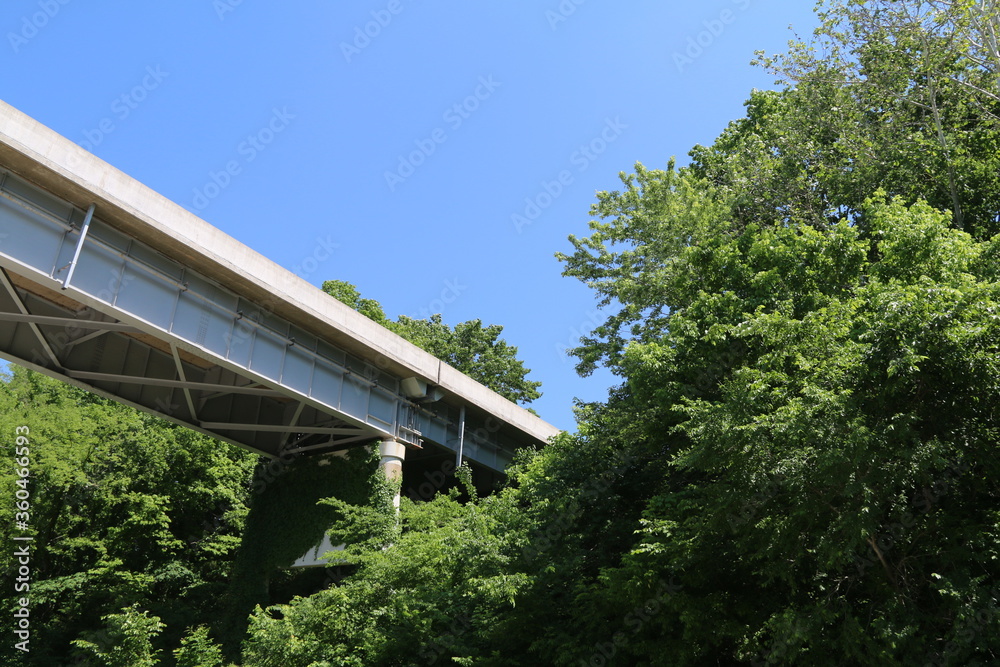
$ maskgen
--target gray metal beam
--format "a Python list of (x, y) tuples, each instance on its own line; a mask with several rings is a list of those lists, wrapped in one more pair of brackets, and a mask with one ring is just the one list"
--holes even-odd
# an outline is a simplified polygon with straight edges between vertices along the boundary
[(100, 329), (102, 330), (97, 330), (90, 333), (68, 341), (65, 346), (68, 350), (75, 346), (88, 342), (108, 333), (109, 329)]
[[(332, 435), (355, 435), (361, 433), (362, 429), (352, 428), (324, 427), (316, 426), (261, 424), (210, 422), (200, 422), (201, 427), (210, 430), (256, 431), (261, 432), (284, 433), (298, 433)], [(377, 437), (377, 434), (373, 433), (366, 437)]]
[[(430, 364), (423, 352), (401, 347), (387, 366), (380, 355), (367, 362), (332, 343), (324, 328), (305, 330), (303, 321), (278, 315), (273, 303), (254, 301), (198, 271), (188, 257), (201, 257), (180, 252), (183, 261), (168, 257), (97, 216), (9, 174), (0, 186), (0, 267), (16, 274), (14, 281), (3, 274), (2, 281), (18, 312), (0, 315), (0, 353), (44, 368), (50, 374), (88, 383), (127, 402), (275, 456), (296, 432), (345, 437), (317, 444), (314, 438), (292, 444), (311, 451), (377, 435), (391, 437), (415, 447), (427, 440), (453, 451), (464, 438), (464, 458), (501, 471), (517, 446), (538, 444), (538, 434), (550, 427), (515, 406), (482, 393), (489, 391), (440, 364)], [(478, 403), (470, 403), (465, 430), (459, 428), (458, 404), (415, 404), (401, 391), (399, 369), (410, 364), (436, 369), (431, 377), (450, 391), (468, 392)], [(376, 334), (365, 328), (361, 349), (394, 349), (405, 343), (384, 330)], [(115, 208), (96, 196), (102, 217)], [(345, 427), (316, 427), (328, 417)], [(45, 336), (41, 327), (61, 327), (63, 331)], [(82, 215), (88, 233), (75, 236)], [(4, 128), (0, 125), (0, 157), (4, 156)], [(293, 307), (302, 310), (302, 295), (296, 292)], [(75, 330), (95, 330), (80, 336)], [(315, 306), (324, 311), (326, 300)]]
[(364, 435), (362, 436), (350, 437), (307, 446), (292, 448), (284, 450), (284, 453), (293, 455), (322, 449), (326, 450), (335, 451), (345, 445), (365, 441), (372, 441), (376, 436), (370, 435)]
[(260, 387), (202, 383), (151, 377), (107, 373), (80, 371), (67, 371), (66, 375), (76, 379), (96, 381), (114, 382), (204, 391), (243, 394), (261, 396), (282, 396), (281, 392), (272, 389)]
[[(57, 368), (61, 368), (62, 364), (44, 336), (36, 323), (28, 322), (29, 327), (37, 339), (38, 344), (42, 349), (50, 362)], [(5, 270), (0, 269), (0, 281), (14, 303), (16, 307), (20, 310), (22, 315), (29, 315), (28, 311), (14, 286), (10, 280)]]
[[(176, 346), (173, 344), (170, 345), (171, 356), (174, 362), (178, 376), (182, 382), (188, 382), (184, 369), (183, 364), (179, 356)], [(183, 387), (183, 391), (192, 419), (197, 420), (198, 418), (191, 392), (191, 387)]]
[(4, 321), (30, 323), (47, 326), (61, 326), (66, 328), (85, 329), (99, 329), (103, 331), (114, 331), (136, 333), (142, 331), (135, 327), (121, 323), (50, 316), (45, 316), (28, 314), (0, 313), (0, 320)]
[(69, 285), (75, 270), (96, 208), (96, 204), (91, 203), (88, 209), (83, 223), (81, 227), (80, 234), (73, 257), (69, 265), (67, 273), (64, 279), (62, 287), (66, 289)]

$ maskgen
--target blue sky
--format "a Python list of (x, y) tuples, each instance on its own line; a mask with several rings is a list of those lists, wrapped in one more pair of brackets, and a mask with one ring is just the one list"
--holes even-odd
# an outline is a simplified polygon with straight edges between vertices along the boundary
[(263, 3), (259, 0), (181, 0), (170, 3), (85, 2), (81, 0), (5, 0), (0, 11), (1, 98), (312, 283), (338, 278), (356, 284), (364, 296), (380, 300), (388, 316), (441, 314), (450, 325), (476, 317), (502, 326), (545, 393), (532, 407), (560, 428), (573, 429), (572, 399), (602, 400), (616, 379), (605, 372), (581, 379), (563, 351), (601, 319), (592, 293), (578, 281), (563, 277), (553, 253), (569, 250), (568, 234), (585, 235), (595, 192), (615, 189), (637, 161), (656, 169), (675, 156), (683, 162), (692, 145), (711, 142), (730, 120), (740, 117), (751, 88), (773, 88), (772, 77), (749, 64), (755, 49), (781, 52), (795, 31), (805, 37), (817, 23), (809, 3), (754, 0), (604, 3), (593, 0), (439, 3), (398, 0)]

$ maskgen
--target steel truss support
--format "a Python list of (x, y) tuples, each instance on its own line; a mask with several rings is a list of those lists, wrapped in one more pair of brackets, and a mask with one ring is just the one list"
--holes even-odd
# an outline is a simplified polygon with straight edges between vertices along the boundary
[(255, 303), (233, 292), (186, 263), (169, 258), (99, 218), (92, 204), (85, 212), (11, 174), (0, 172), (0, 236), (0, 293), (10, 297), (0, 323), (0, 354), (121, 400), (273, 457), (288, 451), (317, 453), (370, 439), (388, 438), (414, 448), (428, 441), (477, 464), (502, 472), (518, 444), (516, 431), (481, 413), (465, 414), (465, 429), (460, 428), (459, 408), (441, 403), (415, 404), (401, 388), (402, 379), (277, 315), (266, 305)]
[[(55, 368), (62, 368), (62, 364), (42, 333), (37, 323), (32, 321), (26, 320), (29, 327), (37, 339), (37, 343), (42, 349), (49, 362), (53, 364)], [(31, 317), (29, 312), (5, 270), (0, 269), (0, 282), (16, 306), (21, 312), (22, 316)]]

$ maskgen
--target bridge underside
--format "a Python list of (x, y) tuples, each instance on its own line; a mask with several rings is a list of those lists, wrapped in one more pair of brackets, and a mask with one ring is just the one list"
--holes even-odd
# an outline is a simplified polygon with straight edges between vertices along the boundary
[(50, 374), (58, 374), (80, 386), (146, 409), (265, 454), (294, 453), (312, 450), (336, 450), (361, 441), (370, 442), (378, 433), (333, 417), (304, 402), (285, 396), (280, 392), (116, 320), (62, 293), (34, 282), (7, 269), (0, 270), (0, 347), (7, 357)]
[(463, 429), (459, 405), (422, 401), (405, 392), (404, 379), (387, 371), (379, 359), (364, 360), (329, 343), (320, 333), (303, 329), (275, 314), (269, 304), (250, 302), (203, 275), (196, 268), (168, 257), (102, 222), (99, 216), (57, 198), (10, 173), (0, 172), (0, 356), (232, 443), (270, 456), (326, 453), (371, 443), (373, 439), (392, 438), (409, 446), (408, 467), (422, 464), (431, 476), (458, 453), (480, 470), (483, 483), (500, 475), (516, 447), (526, 445), (489, 416), (470, 411)]

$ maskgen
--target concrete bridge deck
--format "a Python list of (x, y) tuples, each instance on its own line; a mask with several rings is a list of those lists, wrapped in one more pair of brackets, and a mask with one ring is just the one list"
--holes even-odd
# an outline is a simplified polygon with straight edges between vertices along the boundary
[(405, 444), (408, 458), (425, 459), (428, 470), (459, 456), (490, 477), (504, 470), (516, 448), (542, 445), (559, 430), (387, 330), (12, 107), (0, 102), (0, 356), (224, 440), (273, 457), (336, 451), (377, 439)]

